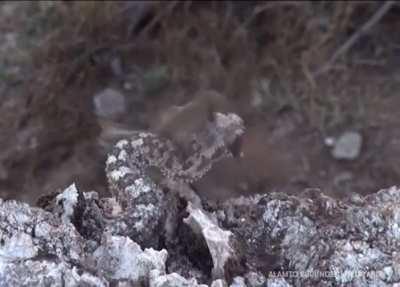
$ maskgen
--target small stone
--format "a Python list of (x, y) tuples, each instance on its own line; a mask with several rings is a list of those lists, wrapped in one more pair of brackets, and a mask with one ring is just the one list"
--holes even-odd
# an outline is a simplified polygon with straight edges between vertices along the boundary
[(245, 281), (243, 277), (238, 276), (234, 278), (232, 284), (231, 283), (230, 287), (246, 287)]
[(118, 91), (110, 88), (106, 88), (106, 89), (102, 91), (94, 96), (94, 100), (95, 112), (98, 116), (106, 118), (113, 119), (118, 116), (125, 112), (126, 106), (125, 96)]
[(196, 279), (194, 278), (187, 279), (176, 273), (167, 274), (163, 274), (160, 270), (155, 269), (150, 272), (149, 281), (149, 286), (152, 287), (207, 287), (207, 285), (202, 284), (198, 284)]
[(266, 280), (265, 276), (261, 273), (257, 272), (250, 272), (245, 275), (247, 285), (250, 287), (260, 287), (265, 286)]
[(356, 132), (345, 132), (336, 141), (332, 150), (332, 155), (335, 159), (339, 159), (352, 160), (356, 159), (360, 154), (362, 142), (362, 137), (360, 133)]
[(70, 223), (74, 213), (74, 211), (78, 202), (78, 197), (79, 195), (75, 183), (73, 183), (61, 193), (57, 195), (56, 199), (57, 205), (62, 206), (63, 210), (62, 219), (65, 224)]
[(289, 287), (294, 286), (290, 284), (283, 278), (272, 278), (267, 280), (267, 285), (265, 286), (272, 287)]
[(213, 263), (213, 267), (212, 274), (214, 279), (220, 279), (225, 277), (225, 263), (229, 260), (235, 258), (236, 253), (231, 246), (233, 234), (230, 231), (224, 230), (217, 225), (214, 218), (208, 215), (202, 210), (199, 208), (195, 207), (189, 202), (187, 209), (189, 216), (183, 219), (183, 222), (190, 226), (194, 233), (203, 237), (208, 247)]
[(104, 274), (108, 280), (129, 280), (134, 283), (133, 285), (137, 286), (143, 278), (148, 278), (151, 271), (156, 270), (161, 274), (165, 274), (165, 265), (168, 254), (165, 249), (158, 251), (151, 248), (142, 249), (138, 244), (127, 237), (117, 236), (113, 236), (109, 234), (105, 234), (101, 246), (95, 250), (93, 254), (96, 270), (100, 270), (100, 274)]
[(227, 287), (227, 283), (224, 281), (226, 280), (220, 279), (213, 281), (211, 285), (211, 287)]

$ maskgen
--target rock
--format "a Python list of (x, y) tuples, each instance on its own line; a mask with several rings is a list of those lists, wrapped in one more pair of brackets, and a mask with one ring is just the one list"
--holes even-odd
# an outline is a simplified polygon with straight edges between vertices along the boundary
[(176, 273), (172, 273), (167, 275), (163, 275), (157, 270), (155, 270), (151, 272), (150, 279), (150, 287), (207, 287), (207, 285), (199, 284), (198, 284), (196, 280), (192, 278), (192, 279), (188, 280)]
[(227, 261), (235, 257), (236, 252), (232, 247), (232, 243), (233, 237), (231, 232), (221, 229), (205, 212), (198, 208), (194, 208), (191, 203), (189, 203), (187, 209), (189, 216), (183, 220), (187, 224), (190, 226), (195, 233), (203, 237), (207, 245), (213, 261), (213, 271), (212, 269), (213, 278), (225, 278), (225, 265)]
[(264, 275), (262, 273), (256, 272), (250, 272), (245, 275), (246, 281), (249, 287), (261, 287), (265, 286), (266, 279)]
[(138, 244), (126, 237), (116, 236), (105, 234), (102, 245), (93, 253), (94, 265), (97, 271), (110, 281), (113, 280), (128, 281), (136, 286), (143, 282), (148, 282), (148, 279), (152, 270), (156, 270), (160, 272), (160, 274), (165, 274), (165, 263), (168, 255), (166, 250), (157, 251), (153, 249), (148, 249), (142, 250)]
[[(15, 201), (0, 200), (0, 286), (95, 286), (206, 287), (203, 282), (212, 282), (211, 286), (253, 287), (270, 286), (279, 287), (302, 286), (400, 286), (400, 188), (392, 187), (367, 196), (344, 201), (336, 200), (316, 190), (308, 190), (297, 196), (290, 196), (283, 193), (272, 193), (236, 198), (204, 207), (192, 205), (181, 198), (180, 206), (167, 192), (161, 198), (144, 182), (139, 181), (113, 192), (113, 198), (100, 200), (96, 192), (81, 192), (73, 184), (53, 198), (54, 208), (48, 211)], [(172, 228), (168, 237), (163, 236), (162, 228), (146, 230), (145, 226), (151, 223), (141, 220), (152, 212), (148, 207), (143, 214), (132, 215), (140, 204), (146, 205), (153, 201), (153, 209), (170, 207), (154, 218), (158, 220), (159, 216), (175, 218), (178, 232)], [(204, 241), (213, 262), (205, 262), (195, 252), (190, 255), (194, 235)], [(163, 237), (163, 242), (156, 248), (144, 248), (150, 235)], [(112, 169), (117, 172), (111, 176), (121, 176), (124, 170)], [(240, 262), (245, 262), (241, 268), (232, 268)], [(127, 200), (127, 205), (121, 205), (120, 197)], [(171, 267), (179, 272), (168, 273)], [(109, 156), (109, 165), (115, 160)], [(151, 232), (143, 237), (141, 232)]]
[(70, 186), (61, 193), (56, 197), (56, 202), (58, 206), (62, 205), (63, 207), (63, 212), (61, 217), (64, 223), (72, 222), (71, 221), (71, 219), (74, 213), (74, 211), (78, 202), (78, 191), (75, 185), (76, 184), (73, 184)]
[(360, 133), (356, 132), (345, 132), (338, 138), (334, 144), (332, 151), (332, 156), (336, 159), (353, 160), (357, 158), (360, 154), (362, 142), (362, 137)]
[(102, 91), (98, 93), (94, 96), (94, 101), (95, 113), (97, 116), (109, 119), (115, 119), (124, 113), (126, 109), (126, 101), (124, 95), (118, 91), (110, 88), (107, 88)]
[(228, 286), (226, 282), (224, 282), (226, 281), (222, 279), (218, 279), (214, 281), (213, 281), (211, 285), (211, 287), (226, 287)]
[[(256, 204), (249, 200), (238, 199), (231, 200), (223, 204), (227, 215), (222, 225), (229, 226), (233, 234), (241, 234), (245, 244), (243, 252), (249, 265), (254, 266), (261, 266), (270, 270), (282, 270), (269, 275), (268, 286), (340, 286), (344, 285), (359, 286), (389, 286), (400, 281), (399, 257), (395, 251), (400, 247), (400, 231), (399, 224), (400, 212), (397, 207), (400, 202), (400, 190), (394, 187), (368, 196), (354, 205), (336, 200), (327, 196), (316, 190), (303, 193), (301, 197), (292, 197), (282, 194), (274, 193), (252, 197)], [(229, 216), (230, 210), (234, 210), (234, 214)], [(326, 271), (330, 271), (329, 276), (324, 275)], [(243, 217), (247, 223), (242, 225)], [(279, 251), (274, 249), (279, 245)], [(279, 268), (286, 266), (285, 270)]]
[(6, 201), (0, 200), (0, 248), (0, 286), (64, 286), (63, 282), (70, 282), (70, 286), (77, 286), (81, 284), (87, 284), (87, 286), (107, 286), (105, 280), (77, 266), (85, 266), (85, 241), (71, 223), (62, 221), (59, 217), (38, 208), (30, 207), (26, 204), (13, 201)]
[(29, 260), (18, 262), (8, 263), (0, 268), (0, 286), (40, 286), (54, 286), (58, 287), (65, 286), (76, 286), (99, 287), (108, 287), (109, 283), (103, 279), (95, 276), (79, 268), (69, 266), (64, 262), (52, 262), (49, 260), (44, 259), (40, 260), (34, 259), (36, 260)]
[(239, 276), (234, 278), (232, 284), (231, 283), (230, 287), (246, 287), (245, 281), (243, 277), (242, 277)]
[(273, 279), (268, 279), (267, 282), (266, 286), (271, 287), (290, 287), (294, 286), (290, 284), (283, 278), (271, 278)]

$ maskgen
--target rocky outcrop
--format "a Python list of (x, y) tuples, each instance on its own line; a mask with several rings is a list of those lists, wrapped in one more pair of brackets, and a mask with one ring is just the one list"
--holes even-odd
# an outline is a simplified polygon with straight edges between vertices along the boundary
[[(118, 213), (118, 202), (112, 198), (99, 200), (95, 192), (81, 192), (73, 185), (49, 200), (46, 210), (15, 201), (0, 200), (0, 286), (268, 286), (394, 286), (400, 283), (400, 259), (398, 252), (400, 245), (400, 190), (395, 187), (364, 197), (354, 195), (347, 201), (339, 201), (323, 195), (320, 190), (309, 190), (296, 197), (275, 193), (232, 199), (220, 205), (204, 205), (200, 207), (185, 203), (182, 198), (171, 196), (167, 199), (176, 207), (167, 221), (175, 227), (161, 226), (158, 236), (145, 248), (135, 242), (134, 234), (118, 235), (114, 226), (122, 213)], [(126, 225), (124, 231), (136, 227)]]

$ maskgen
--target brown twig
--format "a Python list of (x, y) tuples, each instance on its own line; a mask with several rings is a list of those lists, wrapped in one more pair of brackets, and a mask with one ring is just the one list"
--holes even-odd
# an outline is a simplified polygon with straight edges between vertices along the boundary
[(326, 63), (318, 70), (313, 73), (314, 80), (318, 76), (319, 76), (327, 72), (332, 68), (333, 64), (337, 61), (339, 57), (343, 56), (360, 38), (363, 35), (368, 31), (376, 24), (377, 24), (382, 17), (387, 13), (396, 2), (397, 1), (386, 1), (366, 23), (357, 31), (338, 49), (336, 51), (332, 56), (327, 63)]
[(146, 35), (148, 35), (149, 31), (155, 27), (162, 19), (164, 17), (172, 13), (173, 9), (179, 4), (179, 1), (170, 1), (172, 2), (168, 3), (164, 9), (160, 9), (160, 10), (151, 21), (151, 22), (147, 24), (145, 28), (139, 33), (138, 38), (140, 38)]

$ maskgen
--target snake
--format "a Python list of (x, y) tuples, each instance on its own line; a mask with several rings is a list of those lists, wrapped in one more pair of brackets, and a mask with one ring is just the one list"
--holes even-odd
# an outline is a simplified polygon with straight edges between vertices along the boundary
[[(117, 230), (127, 229), (123, 226), (131, 226), (130, 230), (136, 234), (128, 234), (139, 241), (147, 241), (158, 228), (159, 224), (166, 215), (168, 207), (165, 202), (166, 198), (162, 187), (158, 181), (154, 179), (154, 175), (151, 171), (156, 170), (164, 180), (175, 185), (190, 184), (202, 178), (212, 167), (217, 161), (234, 156), (232, 147), (240, 139), (244, 132), (244, 122), (237, 114), (213, 112), (213, 117), (205, 122), (203, 127), (188, 135), (184, 145), (175, 143), (173, 139), (164, 136), (150, 131), (138, 131), (133, 133), (129, 139), (123, 139), (117, 142), (107, 157), (105, 169), (111, 193), (117, 200), (125, 214), (124, 223), (114, 228), (113, 233), (124, 233)], [(142, 236), (141, 240), (137, 239)]]

